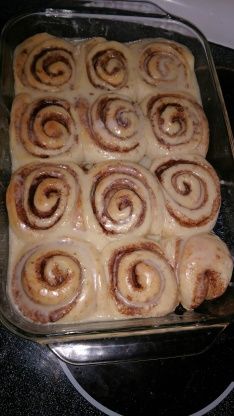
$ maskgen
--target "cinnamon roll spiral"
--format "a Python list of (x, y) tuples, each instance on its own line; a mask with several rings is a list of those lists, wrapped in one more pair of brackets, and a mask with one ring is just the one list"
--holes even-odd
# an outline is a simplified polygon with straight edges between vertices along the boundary
[(147, 94), (152, 93), (152, 89), (163, 90), (185, 91), (189, 92), (200, 101), (200, 96), (195, 75), (194, 74), (194, 59), (192, 54), (186, 47), (174, 42), (164, 39), (160, 39), (149, 40), (145, 40), (132, 44), (131, 48), (135, 53), (135, 57), (139, 74), (138, 95), (138, 99), (144, 98)]
[(23, 92), (26, 88), (30, 88), (36, 91), (55, 92), (73, 88), (75, 80), (75, 47), (70, 43), (62, 39), (57, 38), (46, 33), (41, 33), (27, 39), (16, 48), (14, 62), (15, 86), (16, 93)]
[(86, 213), (87, 227), (104, 237), (118, 237), (126, 235), (144, 235), (150, 232), (157, 234), (161, 234), (162, 223), (163, 201), (160, 189), (149, 171), (139, 165), (131, 163), (116, 162), (112, 161), (98, 164), (90, 170), (88, 175), (89, 181), (89, 185), (87, 194)]
[(40, 164), (29, 164), (16, 171), (13, 175), (7, 191), (7, 205), (10, 224), (18, 235), (22, 238), (30, 238), (34, 239), (53, 230), (63, 230), (67, 233), (70, 224), (70, 231), (80, 229), (83, 223), (82, 204), (82, 175), (83, 173), (79, 167), (73, 164)]
[(93, 87), (106, 90), (107, 91), (116, 91), (120, 90), (124, 87), (127, 87), (129, 83), (129, 49), (124, 45), (115, 41), (108, 41), (104, 39), (98, 38), (87, 43), (86, 64), (86, 68), (89, 81)]
[(79, 118), (80, 130), (80, 136), (83, 144), (86, 162), (93, 162), (102, 161), (108, 159), (116, 159), (138, 161), (143, 157), (146, 145), (143, 134), (143, 116), (140, 107), (126, 97), (114, 94), (107, 94), (102, 95), (91, 104), (86, 100), (81, 98), (76, 102), (77, 113)]
[(211, 234), (200, 234), (189, 238), (189, 239), (181, 243), (181, 250), (177, 268), (177, 272), (179, 285), (180, 300), (184, 308), (189, 310), (198, 307), (205, 299), (210, 300), (221, 296), (227, 288), (232, 276), (233, 264), (232, 258), (226, 245), (222, 240), (215, 235)]
[(152, 241), (147, 239), (133, 240), (128, 239), (110, 244), (104, 249), (103, 256), (105, 267), (105, 273), (110, 294), (115, 306), (122, 317), (131, 316), (148, 316), (152, 317), (157, 316), (163, 316), (173, 311), (178, 303), (178, 298), (176, 278), (173, 270), (164, 255), (159, 245)]
[(72, 105), (67, 100), (51, 96), (46, 96), (33, 101), (28, 94), (20, 94), (15, 99), (12, 107), (10, 132), (11, 140), (11, 148), (15, 156), (13, 159), (14, 168), (33, 160), (50, 159), (60, 159), (72, 161), (81, 161), (83, 158), (81, 143), (78, 136), (75, 115)]
[(35, 246), (26, 252), (19, 260), (13, 269), (9, 287), (10, 295), (13, 299), (15, 304), (24, 316), (30, 320), (35, 322), (44, 324), (57, 321), (66, 315), (73, 309), (73, 313), (78, 321), (90, 314), (95, 308), (95, 285), (96, 267), (95, 258), (91, 249), (88, 243), (68, 239), (55, 242), (51, 242), (44, 245)]
[(148, 140), (148, 145), (147, 154), (152, 157), (164, 156), (168, 154), (190, 153), (199, 154), (205, 157), (208, 149), (209, 139), (209, 131), (208, 122), (202, 107), (189, 96), (183, 94), (162, 94), (150, 96), (145, 99), (142, 104), (143, 111), (146, 116), (147, 121), (145, 134)]
[(164, 194), (166, 207), (165, 214), (164, 233), (168, 235), (176, 235), (181, 236), (186, 235), (190, 235), (211, 230), (215, 224), (219, 211), (221, 199), (220, 192), (220, 186), (218, 176), (210, 164), (200, 156), (194, 155), (181, 155), (172, 157), (165, 157), (154, 161), (152, 165), (151, 170), (160, 183)]

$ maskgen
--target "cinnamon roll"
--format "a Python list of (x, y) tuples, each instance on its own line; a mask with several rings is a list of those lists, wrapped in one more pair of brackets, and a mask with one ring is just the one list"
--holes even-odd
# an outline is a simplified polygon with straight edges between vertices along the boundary
[(87, 318), (96, 308), (95, 288), (96, 270), (96, 259), (91, 246), (87, 243), (80, 241), (65, 239), (63, 240), (34, 246), (23, 254), (14, 267), (9, 278), (9, 293), (20, 312), (28, 319), (37, 323), (44, 324), (60, 320), (72, 310), (73, 317), (69, 316), (71, 321), (75, 316), (77, 321)]
[(131, 52), (127, 46), (121, 43), (114, 41), (108, 41), (103, 38), (94, 38), (84, 43), (84, 57), (85, 67), (83, 71), (83, 78), (81, 82), (82, 86), (85, 82), (85, 87), (89, 90), (97, 93), (101, 91), (107, 91), (120, 92), (126, 95), (134, 96), (134, 79), (132, 69), (132, 65)]
[(192, 98), (188, 95), (173, 93), (166, 94), (152, 95), (146, 98), (142, 103), (142, 108), (146, 118), (145, 131), (145, 135), (148, 141), (148, 145), (147, 152), (148, 156), (155, 157), (182, 153), (183, 154), (189, 153), (198, 154), (205, 157), (208, 149), (209, 139), (209, 131), (208, 122), (202, 107)]
[(163, 204), (163, 200), (160, 188), (149, 171), (137, 164), (111, 161), (98, 164), (89, 171), (88, 175), (89, 183), (87, 187), (86, 202), (86, 216), (87, 227), (92, 230), (97, 234), (99, 239), (118, 238), (122, 236), (129, 235), (142, 236), (150, 232), (160, 235), (162, 227)]
[(57, 230), (66, 233), (81, 229), (83, 224), (82, 189), (83, 172), (79, 167), (74, 164), (44, 164), (29, 164), (17, 170), (12, 177), (7, 192), (7, 206), (10, 224), (13, 229), (20, 238), (27, 239), (35, 239), (40, 238), (44, 235), (48, 235), (48, 231), (53, 232)]
[(232, 276), (233, 264), (232, 258), (226, 245), (220, 238), (213, 234), (202, 234), (193, 236), (184, 242), (181, 242), (181, 251), (177, 268), (177, 272), (179, 284), (180, 300), (184, 308), (189, 310), (198, 307), (205, 299), (210, 300), (221, 296), (227, 288)]
[(105, 94), (96, 99), (92, 104), (84, 98), (78, 98), (76, 106), (79, 122), (79, 133), (83, 144), (86, 162), (96, 162), (108, 159), (116, 159), (138, 161), (142, 158), (145, 152), (146, 144), (143, 132), (143, 116), (140, 108), (137, 104), (126, 97), (114, 94)]
[(125, 239), (108, 245), (103, 252), (103, 258), (109, 294), (114, 307), (122, 317), (150, 317), (163, 316), (173, 311), (178, 303), (178, 295), (176, 278), (173, 270), (167, 260), (158, 244), (150, 240), (144, 239)]
[(14, 58), (15, 94), (26, 91), (29, 88), (35, 91), (53, 92), (62, 91), (74, 88), (76, 67), (75, 60), (75, 46), (72, 44), (60, 38), (57, 38), (46, 33), (39, 33), (27, 39), (16, 48)]
[(11, 121), (10, 132), (13, 169), (18, 167), (31, 161), (46, 159), (75, 161), (78, 162), (83, 160), (83, 154), (81, 142), (78, 136), (77, 127), (77, 122), (75, 118), (75, 112), (72, 105), (68, 100), (55, 97), (56, 96), (45, 96), (42, 98), (33, 99), (27, 94), (19, 94), (14, 100), (11, 113)]
[(135, 55), (136, 67), (139, 77), (139, 81), (137, 85), (138, 94), (137, 95), (138, 99), (142, 99), (154, 90), (169, 91), (183, 91), (191, 93), (200, 103), (200, 95), (198, 86), (194, 71), (194, 58), (191, 52), (185, 46), (175, 42), (159, 38), (148, 40), (146, 39), (132, 44), (130, 47)]
[(151, 167), (151, 171), (159, 181), (161, 185), (165, 200), (165, 211), (164, 234), (171, 235), (185, 236), (212, 230), (216, 222), (219, 211), (221, 199), (220, 192), (220, 185), (218, 177), (211, 165), (201, 156), (193, 155), (182, 155), (171, 157), (165, 157), (154, 161)]

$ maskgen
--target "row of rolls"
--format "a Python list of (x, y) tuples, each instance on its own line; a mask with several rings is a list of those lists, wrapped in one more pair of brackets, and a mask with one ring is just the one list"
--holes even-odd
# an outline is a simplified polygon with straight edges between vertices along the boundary
[(126, 44), (114, 41), (109, 41), (102, 37), (78, 41), (67, 40), (53, 36), (47, 33), (40, 33), (27, 39), (16, 48), (14, 56), (14, 66), (15, 90), (16, 94), (27, 91), (37, 94), (39, 92), (63, 92), (76, 90), (84, 91), (88, 94), (97, 94), (110, 91), (119, 92), (134, 99), (141, 100), (150, 92), (155, 89), (179, 89), (183, 91), (190, 91), (195, 97), (199, 96), (196, 78), (194, 74), (194, 59), (192, 53), (184, 46), (170, 40), (162, 39), (147, 39)]
[(135, 317), (161, 317), (173, 312), (180, 303), (187, 310), (196, 308), (206, 299), (213, 299), (224, 294), (232, 276), (232, 261), (227, 246), (218, 237), (211, 233), (218, 217), (221, 201), (220, 183), (216, 172), (205, 158), (209, 144), (209, 125), (203, 109), (194, 69), (194, 57), (187, 47), (166, 39), (145, 39), (126, 44), (101, 38), (94, 38), (81, 41), (61, 39), (46, 33), (40, 33), (27, 39), (16, 48), (14, 55), (15, 98), (11, 109), (10, 140), (12, 175), (6, 197), (10, 228), (10, 249), (8, 275), (8, 292), (13, 304), (26, 319), (41, 324), (53, 322), (72, 322), (121, 319)]
[(103, 94), (96, 99), (83, 96), (77, 96), (72, 99), (67, 99), (50, 95), (36, 98), (24, 93), (17, 96), (14, 101), (11, 114), (10, 134), (13, 169), (30, 162), (48, 160), (55, 161), (59, 160), (79, 162), (94, 163), (106, 160), (125, 160), (137, 162), (164, 156), (185, 153), (194, 153), (205, 157), (208, 149), (209, 141), (209, 129), (207, 119), (201, 106), (189, 94), (175, 93), (166, 93), (148, 96), (140, 105), (127, 97), (113, 93)]
[(20, 168), (13, 173), (7, 192), (7, 205), (10, 224), (15, 233), (21, 240), (30, 241), (49, 236), (59, 232), (69, 236), (80, 236), (92, 242), (98, 247), (102, 248), (107, 241), (126, 236), (144, 236), (148, 234), (183, 237), (198, 233), (212, 231), (218, 216), (221, 200), (219, 179), (213, 167), (203, 157), (196, 155), (180, 155), (175, 157), (165, 157), (156, 159), (148, 169), (138, 164), (131, 162), (109, 161), (98, 163), (92, 166), (83, 165), (79, 166), (73, 163), (31, 163)]
[(203, 233), (184, 239), (176, 238), (156, 240), (150, 237), (144, 238), (126, 238), (107, 245), (100, 254), (92, 244), (78, 239), (62, 238), (48, 241), (43, 244), (38, 244), (28, 247), (12, 268), (10, 284), (11, 297), (14, 303), (24, 316), (34, 322), (44, 324), (57, 321), (66, 322), (74, 322), (92, 320), (123, 319), (135, 317), (160, 317), (174, 311), (179, 302), (188, 310), (196, 308), (206, 299), (210, 300), (222, 295), (226, 290), (231, 278), (232, 270), (232, 259), (226, 246), (216, 235)]

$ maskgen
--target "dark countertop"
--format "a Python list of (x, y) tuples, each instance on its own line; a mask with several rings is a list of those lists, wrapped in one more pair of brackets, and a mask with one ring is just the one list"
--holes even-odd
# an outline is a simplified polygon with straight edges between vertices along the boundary
[[(209, 350), (197, 356), (137, 363), (126, 363), (102, 365), (68, 366), (66, 371), (73, 375), (79, 383), (78, 390), (82, 387), (95, 399), (113, 411), (126, 415), (147, 415), (151, 414), (181, 416), (187, 416), (202, 409), (221, 396), (219, 405), (206, 414), (210, 416), (232, 416), (234, 412), (234, 389), (230, 393), (231, 388), (230, 383), (234, 381), (234, 325), (230, 325), (213, 344)], [(63, 415), (96, 416), (105, 414), (91, 405), (74, 387), (68, 379), (63, 370), (59, 361), (47, 347), (21, 339), (0, 326), (0, 415), (5, 416)], [(211, 44), (211, 48), (223, 91), (232, 126), (234, 130), (234, 72), (234, 50)], [(20, 0), (1, 5), (0, 23), (1, 27), (9, 17), (22, 11), (29, 2)], [(34, 1), (34, 7), (43, 6), (43, 1)], [(50, 6), (58, 2), (46, 2)], [(228, 396), (221, 400), (224, 395)]]
[[(234, 343), (233, 325), (229, 327), (206, 352), (196, 356), (136, 363), (124, 363), (103, 365), (67, 366), (80, 385), (89, 394), (103, 405), (123, 415), (138, 415), (155, 414), (152, 409), (157, 409), (157, 414), (167, 416), (171, 415), (187, 416), (209, 405), (227, 390), (233, 380), (234, 357), (233, 359)], [(5, 328), (0, 328), (0, 414), (4, 416), (35, 416), (53, 416), (62, 415), (97, 416), (105, 414), (95, 408), (77, 392), (64, 373), (58, 359), (47, 347), (21, 339), (10, 333)], [(234, 390), (216, 407), (206, 414), (210, 416), (232, 416), (234, 411)]]

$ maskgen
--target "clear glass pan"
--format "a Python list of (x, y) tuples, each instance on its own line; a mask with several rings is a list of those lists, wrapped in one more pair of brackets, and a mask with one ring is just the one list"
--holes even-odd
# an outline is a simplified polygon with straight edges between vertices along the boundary
[[(116, 2), (113, 10), (113, 2), (80, 1), (59, 3), (59, 7), (67, 7), (75, 5), (76, 10), (50, 9), (26, 14), (15, 18), (6, 24), (1, 37), (1, 62), (0, 85), (1, 94), (0, 111), (0, 318), (9, 329), (19, 335), (38, 342), (51, 343), (65, 342), (65, 348), (62, 343), (52, 346), (60, 356), (73, 362), (90, 362), (114, 360), (117, 348), (120, 353), (116, 354), (116, 360), (147, 357), (145, 348), (148, 344), (148, 357), (171, 356), (195, 352), (206, 347), (210, 340), (209, 334), (218, 332), (234, 319), (234, 286), (232, 281), (226, 293), (220, 298), (212, 302), (206, 302), (194, 312), (187, 312), (181, 315), (175, 313), (163, 318), (133, 319), (121, 321), (72, 324), (53, 324), (46, 326), (28, 322), (16, 313), (10, 303), (6, 293), (6, 284), (8, 257), (8, 222), (5, 204), (5, 194), (11, 173), (8, 133), (9, 113), (14, 93), (14, 85), (12, 68), (14, 48), (28, 37), (40, 32), (47, 32), (56, 36), (70, 38), (84, 38), (96, 36), (103, 36), (123, 42), (144, 38), (162, 37), (180, 42), (188, 47), (195, 56), (195, 69), (200, 89), (203, 106), (209, 121), (210, 129), (210, 144), (208, 159), (217, 171), (221, 180), (222, 192), (222, 207), (215, 231), (228, 245), (233, 255), (234, 252), (234, 232), (233, 209), (234, 198), (233, 139), (220, 87), (207, 41), (199, 31), (187, 22), (169, 15), (151, 3), (142, 3), (127, 1)], [(88, 352), (82, 360), (79, 351), (84, 351), (84, 344)], [(191, 348), (192, 342), (197, 342), (194, 352)], [(205, 337), (197, 335), (203, 328)], [(134, 346), (126, 352), (126, 346)], [(95, 341), (96, 348), (91, 347)], [(158, 348), (154, 348), (158, 341)], [(146, 344), (142, 341), (147, 338)], [(190, 343), (190, 349), (186, 348)], [(110, 348), (112, 353), (108, 355)]]

